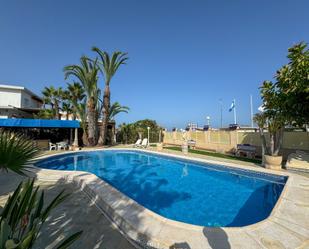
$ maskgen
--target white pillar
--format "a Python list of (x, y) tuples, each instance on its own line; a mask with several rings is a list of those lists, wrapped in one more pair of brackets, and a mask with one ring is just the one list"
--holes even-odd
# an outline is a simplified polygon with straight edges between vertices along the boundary
[(78, 143), (78, 128), (75, 128), (75, 133), (73, 145), (74, 147), (78, 147), (79, 146)]

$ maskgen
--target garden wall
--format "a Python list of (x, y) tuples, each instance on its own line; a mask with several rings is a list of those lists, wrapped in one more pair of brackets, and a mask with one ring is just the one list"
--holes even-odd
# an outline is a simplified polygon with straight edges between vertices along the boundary
[[(197, 148), (205, 149), (219, 152), (228, 153), (234, 152), (238, 144), (250, 144), (257, 147), (257, 155), (261, 157), (261, 143), (260, 139), (259, 132), (238, 130), (236, 131), (189, 131), (184, 134), (181, 132), (164, 132), (164, 138), (163, 140), (164, 144), (177, 145), (181, 145), (183, 142), (183, 137), (195, 140)], [(309, 151), (309, 132), (285, 132), (283, 138), (282, 155), (286, 158), (288, 154), (296, 150), (300, 150)], [(266, 134), (267, 139), (269, 139), (267, 132)]]

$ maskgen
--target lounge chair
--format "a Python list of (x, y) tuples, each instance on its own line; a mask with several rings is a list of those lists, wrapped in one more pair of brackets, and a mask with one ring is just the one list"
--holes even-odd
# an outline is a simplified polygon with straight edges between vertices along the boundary
[(146, 138), (144, 138), (140, 146), (138, 147), (145, 148), (148, 146), (148, 139)]
[(139, 147), (141, 144), (142, 140), (140, 139), (139, 138), (133, 146), (134, 147)]
[(51, 151), (52, 150), (56, 150), (57, 148), (56, 144), (54, 144), (50, 142), (49, 143), (49, 150)]

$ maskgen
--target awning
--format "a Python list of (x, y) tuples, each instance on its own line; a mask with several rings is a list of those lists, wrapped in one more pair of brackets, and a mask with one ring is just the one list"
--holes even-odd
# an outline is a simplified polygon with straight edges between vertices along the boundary
[(79, 121), (75, 120), (55, 120), (35, 119), (1, 119), (0, 117), (0, 127), (10, 127), (31, 128), (77, 128), (81, 127)]

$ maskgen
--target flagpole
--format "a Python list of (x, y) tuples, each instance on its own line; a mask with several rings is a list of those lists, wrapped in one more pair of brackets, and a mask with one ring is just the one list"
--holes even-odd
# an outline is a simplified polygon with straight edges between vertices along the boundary
[(233, 107), (234, 115), (234, 124), (237, 124), (236, 113), (236, 101), (234, 98), (234, 109)]
[(220, 99), (220, 118), (221, 128), (223, 128), (223, 110), (222, 103), (222, 99)]
[(252, 95), (250, 95), (250, 107), (251, 121), (251, 126), (252, 128), (254, 124), (253, 123), (253, 106)]

